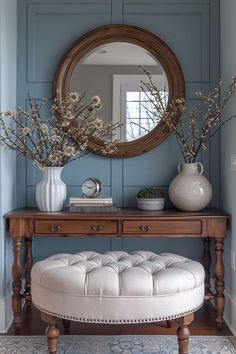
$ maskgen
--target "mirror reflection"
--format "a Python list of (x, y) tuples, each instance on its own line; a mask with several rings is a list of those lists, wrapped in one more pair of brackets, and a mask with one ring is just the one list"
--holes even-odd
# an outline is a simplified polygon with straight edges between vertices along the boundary
[(148, 92), (143, 92), (142, 87), (142, 82), (148, 82), (147, 76), (139, 66), (143, 66), (151, 72), (153, 81), (163, 96), (163, 104), (167, 107), (168, 99), (168, 82), (164, 70), (158, 61), (148, 52), (143, 48), (134, 44), (123, 42), (113, 42), (97, 47), (84, 58), (83, 61), (76, 65), (71, 77), (69, 92), (73, 91), (86, 92), (86, 97), (91, 97), (97, 94), (101, 99), (103, 106), (99, 113), (100, 117), (106, 122), (119, 123), (123, 125), (117, 131), (115, 137), (122, 142), (133, 141), (143, 136), (153, 129), (160, 121), (152, 119), (152, 113), (155, 108), (152, 103), (152, 99)]

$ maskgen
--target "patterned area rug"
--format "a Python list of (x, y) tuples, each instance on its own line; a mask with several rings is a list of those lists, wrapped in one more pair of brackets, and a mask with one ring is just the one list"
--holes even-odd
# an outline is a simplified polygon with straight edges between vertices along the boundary
[[(127, 336), (123, 335), (119, 336), (77, 336), (73, 335), (69, 336), (65, 336), (61, 335), (60, 338), (58, 354), (178, 354), (176, 336), (155, 336), (141, 335)], [(48, 354), (47, 349), (46, 338), (43, 336), (0, 336), (0, 354)], [(236, 340), (232, 337), (200, 336), (192, 336), (190, 341), (189, 354), (236, 354)]]

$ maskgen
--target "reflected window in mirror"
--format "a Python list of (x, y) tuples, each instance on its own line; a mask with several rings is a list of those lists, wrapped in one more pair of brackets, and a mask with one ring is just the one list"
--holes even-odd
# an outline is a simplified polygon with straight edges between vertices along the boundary
[[(116, 138), (122, 142), (136, 140), (148, 133), (157, 125), (161, 122), (157, 120), (157, 115), (153, 115), (155, 108), (151, 95), (147, 92), (143, 92), (142, 87), (142, 83), (147, 81), (147, 75), (119, 75), (113, 74), (113, 102), (112, 123), (122, 123), (121, 127), (116, 132)], [(163, 107), (166, 109), (168, 102), (168, 89), (167, 91), (168, 83), (166, 77), (164, 74), (158, 74), (152, 75), (152, 79), (162, 97)]]
[[(100, 96), (103, 107), (98, 113), (107, 124), (111, 122), (121, 124), (121, 128), (116, 131), (115, 138), (121, 142), (126, 142), (138, 139), (148, 133), (156, 126), (158, 122), (154, 122), (151, 118), (147, 116), (146, 110), (149, 108), (148, 97), (141, 94), (141, 81), (147, 81), (147, 77), (141, 68), (142, 65), (151, 72), (155, 83), (158, 89), (168, 92), (168, 82), (163, 68), (159, 62), (146, 50), (139, 46), (131, 43), (119, 42), (105, 44), (99, 46), (89, 53), (74, 69), (70, 86), (70, 91), (86, 92), (87, 98), (96, 95)], [(131, 102), (127, 95), (131, 95), (132, 92), (136, 92), (140, 96), (138, 100)]]

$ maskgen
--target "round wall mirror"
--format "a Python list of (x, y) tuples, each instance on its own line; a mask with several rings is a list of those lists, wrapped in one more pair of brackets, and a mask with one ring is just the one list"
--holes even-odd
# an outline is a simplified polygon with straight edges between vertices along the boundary
[[(151, 73), (153, 81), (162, 94), (164, 106), (168, 109), (168, 104), (171, 100), (184, 97), (184, 83), (183, 74), (179, 63), (175, 55), (163, 41), (153, 34), (137, 27), (125, 25), (112, 25), (96, 29), (86, 34), (74, 45), (68, 51), (62, 59), (57, 69), (54, 85), (54, 91), (60, 87), (63, 97), (69, 92), (77, 91), (81, 93), (85, 92), (88, 99), (95, 95), (101, 97), (102, 108), (99, 112), (100, 117), (107, 123), (120, 123), (121, 127), (115, 131), (115, 138), (119, 140), (118, 151), (110, 155), (104, 155), (118, 158), (135, 156), (150, 150), (161, 143), (170, 133), (166, 124), (160, 120), (153, 120), (148, 112), (152, 112), (152, 103), (148, 95), (141, 90), (142, 82), (148, 82), (148, 78), (141, 67), (145, 67)], [(101, 139), (90, 139), (88, 149), (96, 153), (103, 155), (100, 151), (104, 143)], [(177, 123), (179, 118), (177, 115), (173, 123)]]

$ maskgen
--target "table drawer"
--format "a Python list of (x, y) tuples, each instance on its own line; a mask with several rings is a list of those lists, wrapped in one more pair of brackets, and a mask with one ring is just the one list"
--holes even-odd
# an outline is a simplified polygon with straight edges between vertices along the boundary
[(114, 234), (118, 232), (117, 221), (107, 220), (109, 221), (103, 220), (83, 220), (79, 221), (69, 220), (47, 220), (49, 221), (43, 220), (36, 220), (34, 225), (35, 229), (35, 234)]
[(150, 220), (137, 221), (139, 220), (127, 220), (123, 222), (123, 234), (171, 234), (175, 235), (194, 234), (201, 234), (201, 220), (182, 221), (168, 220), (169, 221), (162, 220), (156, 221)]

